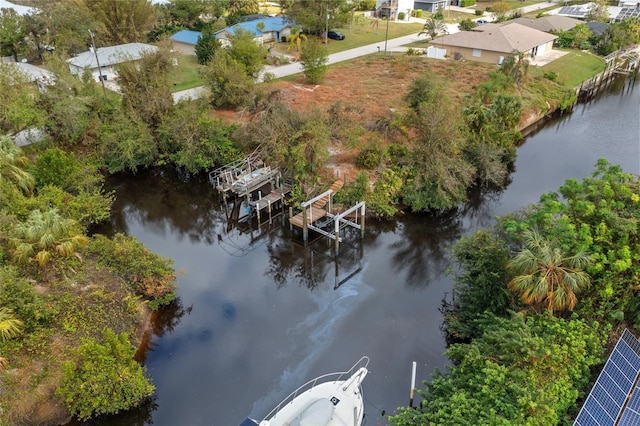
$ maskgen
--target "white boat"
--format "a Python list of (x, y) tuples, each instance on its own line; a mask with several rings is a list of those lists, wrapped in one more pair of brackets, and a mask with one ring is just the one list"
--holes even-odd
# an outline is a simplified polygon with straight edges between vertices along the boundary
[(248, 418), (239, 426), (361, 426), (364, 418), (364, 405), (361, 385), (368, 372), (367, 367), (370, 359), (365, 356), (360, 359), (351, 369), (345, 372), (330, 373), (316, 378), (302, 385), (288, 396), (260, 421)]

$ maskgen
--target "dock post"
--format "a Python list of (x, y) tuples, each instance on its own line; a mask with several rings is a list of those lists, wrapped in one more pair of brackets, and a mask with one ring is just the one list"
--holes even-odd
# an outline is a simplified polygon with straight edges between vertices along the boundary
[(360, 217), (361, 223), (360, 222), (361, 227), (361, 238), (364, 238), (365, 224), (365, 209), (366, 207), (364, 202), (363, 202), (361, 210), (361, 219)]
[(338, 220), (334, 218), (334, 222), (335, 226), (334, 225), (335, 233), (335, 246), (336, 258), (339, 254), (339, 220)]
[(308, 232), (307, 213), (307, 209), (305, 206), (303, 209), (303, 241), (306, 243), (308, 239)]
[(416, 369), (417, 363), (414, 361), (412, 365), (412, 372), (411, 385), (410, 396), (410, 400), (409, 404), (410, 408), (413, 408), (414, 396), (415, 383), (416, 375)]
[(259, 225), (261, 221), (260, 214), (260, 205), (258, 200), (256, 203), (256, 207), (257, 219)]
[(269, 201), (268, 199), (268, 208), (269, 220), (269, 224), (273, 223), (272, 222), (271, 204), (271, 203), (270, 199)]
[[(293, 208), (291, 205), (289, 208), (289, 218), (290, 220), (293, 216)], [(289, 224), (290, 230), (291, 231), (293, 230), (293, 226), (289, 220)]]

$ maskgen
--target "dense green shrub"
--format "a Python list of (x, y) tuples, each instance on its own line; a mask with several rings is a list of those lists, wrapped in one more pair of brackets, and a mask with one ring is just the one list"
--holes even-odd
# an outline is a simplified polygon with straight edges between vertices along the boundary
[(335, 195), (334, 200), (338, 203), (342, 203), (350, 205), (354, 205), (364, 200), (369, 190), (369, 178), (367, 174), (362, 172), (356, 176), (355, 180), (349, 182)]
[(101, 235), (94, 235), (88, 250), (97, 257), (98, 263), (105, 265), (127, 282), (136, 292), (151, 301), (150, 307), (155, 308), (159, 304), (168, 304), (175, 296), (175, 275), (171, 261), (151, 252), (133, 236), (126, 236), (122, 234), (116, 234), (111, 240)]
[(467, 7), (472, 6), (476, 4), (476, 0), (461, 0), (460, 5), (460, 7)]
[(104, 125), (100, 136), (101, 152), (106, 167), (109, 173), (130, 172), (134, 173), (139, 169), (152, 165), (158, 154), (156, 145), (153, 137), (147, 126), (139, 117), (126, 116), (123, 112), (115, 115), (113, 120), (108, 124)]
[(379, 166), (385, 156), (383, 150), (380, 146), (374, 145), (365, 148), (360, 152), (356, 158), (355, 163), (358, 167), (361, 167), (367, 169), (374, 169)]
[(46, 304), (43, 297), (35, 292), (33, 285), (26, 279), (20, 276), (18, 270), (12, 267), (0, 267), (0, 307), (7, 307), (12, 309), (14, 313), (24, 324), (24, 333), (29, 334), (33, 332), (38, 328), (48, 323), (52, 318), (53, 312)]
[(400, 21), (404, 21), (405, 19), (405, 13), (403, 12), (399, 12), (397, 18)]
[(418, 18), (422, 18), (423, 14), (423, 10), (421, 9), (414, 9), (412, 10), (411, 11), (411, 16), (414, 17)]
[(525, 317), (519, 313), (511, 318), (497, 318), (488, 314), (482, 321), (484, 333), (470, 344), (455, 344), (449, 347), (447, 354), (453, 363), (448, 374), (437, 373), (431, 382), (426, 384), (426, 391), (417, 390), (424, 399), (418, 409), (405, 408), (396, 416), (389, 418), (394, 426), (435, 425), (472, 425), (480, 424), (503, 425), (553, 425), (561, 423), (568, 408), (573, 405), (581, 389), (589, 383), (590, 368), (600, 363), (603, 345), (605, 341), (603, 329), (596, 323), (590, 323), (574, 318), (567, 320), (554, 318), (547, 315)]
[(134, 360), (136, 349), (128, 340), (128, 336), (124, 333), (117, 335), (110, 329), (106, 329), (102, 344), (92, 339), (86, 339), (76, 351), (74, 360), (64, 362), (62, 368), (64, 378), (60, 387), (56, 390), (56, 394), (61, 397), (70, 412), (83, 420), (95, 415), (116, 413), (135, 407), (143, 400), (153, 394), (154, 387), (147, 378), (143, 367)]
[(357, 2), (357, 10), (362, 11), (366, 11), (375, 10), (376, 6), (376, 1), (374, 0), (361, 0)]
[(461, 20), (459, 24), (458, 25), (459, 30), (464, 31), (470, 31), (474, 30), (477, 26), (476, 22), (470, 18), (466, 18), (466, 19)]
[(329, 59), (326, 48), (317, 38), (312, 38), (304, 42), (300, 58), (300, 62), (303, 67), (303, 73), (310, 84), (318, 84), (323, 81), (328, 69), (327, 64)]

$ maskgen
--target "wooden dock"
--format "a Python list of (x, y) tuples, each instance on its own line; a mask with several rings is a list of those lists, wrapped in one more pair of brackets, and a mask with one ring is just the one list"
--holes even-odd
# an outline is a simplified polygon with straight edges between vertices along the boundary
[(308, 242), (308, 231), (312, 230), (318, 233), (334, 240), (335, 244), (335, 250), (336, 256), (339, 252), (339, 244), (341, 241), (340, 232), (346, 227), (352, 227), (361, 230), (361, 237), (364, 237), (365, 213), (365, 204), (363, 201), (348, 209), (344, 212), (339, 214), (333, 214), (333, 194), (343, 186), (343, 182), (339, 180), (332, 184), (329, 190), (311, 199), (301, 203), (302, 211), (294, 216), (290, 206), (290, 216), (289, 221), (291, 230), (294, 226), (302, 229), (304, 243)]
[(309, 225), (327, 216), (327, 212), (324, 208), (320, 208), (312, 206), (307, 209), (297, 214), (289, 219), (290, 224), (296, 227), (305, 229), (305, 215), (306, 217), (306, 224)]
[(291, 192), (291, 185), (283, 184), (281, 188), (275, 189), (265, 196), (263, 196), (257, 200), (249, 202), (250, 206), (256, 213), (258, 221), (260, 224), (261, 216), (261, 210), (267, 209), (269, 220), (271, 220), (272, 214), (272, 207), (280, 204), (284, 207), (284, 200), (285, 196)]

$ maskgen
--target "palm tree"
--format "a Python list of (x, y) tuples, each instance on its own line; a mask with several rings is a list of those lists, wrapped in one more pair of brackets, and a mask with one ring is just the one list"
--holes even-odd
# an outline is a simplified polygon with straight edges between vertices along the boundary
[(540, 236), (537, 231), (527, 230), (524, 235), (525, 248), (507, 263), (507, 270), (515, 276), (509, 283), (509, 288), (520, 295), (521, 302), (530, 305), (544, 306), (552, 315), (554, 310), (573, 310), (577, 302), (576, 294), (590, 285), (590, 277), (584, 270), (592, 261), (588, 254), (581, 251), (572, 256), (566, 256), (562, 251)]
[(37, 261), (45, 274), (47, 265), (54, 256), (67, 257), (74, 256), (79, 258), (78, 249), (87, 245), (89, 240), (85, 235), (77, 232), (76, 222), (71, 219), (66, 219), (59, 215), (56, 209), (52, 209), (43, 213), (39, 210), (32, 211), (26, 222), (21, 223), (16, 226), (16, 236), (12, 241), (15, 248), (13, 255), (15, 261), (22, 263)]
[(35, 180), (32, 175), (22, 169), (27, 165), (28, 160), (22, 153), (22, 149), (14, 144), (10, 137), (6, 136), (0, 136), (0, 182), (5, 179), (13, 184), (26, 195), (31, 194), (35, 186)]
[(289, 49), (296, 48), (299, 53), (300, 48), (302, 41), (307, 41), (307, 36), (303, 33), (301, 29), (295, 27), (291, 29), (291, 32), (287, 39), (289, 43)]
[[(0, 310), (0, 340), (4, 342), (9, 340), (21, 334), (25, 323), (18, 319), (10, 308), (2, 307)], [(0, 360), (0, 366), (3, 364)]]
[(501, 69), (503, 73), (514, 80), (520, 93), (522, 93), (521, 87), (523, 82), (524, 82), (528, 73), (529, 61), (525, 58), (524, 53), (516, 50), (514, 50), (510, 56), (507, 56), (503, 62)]
[(448, 34), (448, 30), (446, 25), (444, 21), (432, 18), (426, 20), (423, 29), (418, 35), (426, 34), (430, 36), (432, 40), (440, 34)]

